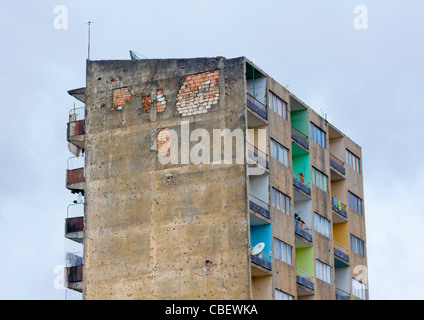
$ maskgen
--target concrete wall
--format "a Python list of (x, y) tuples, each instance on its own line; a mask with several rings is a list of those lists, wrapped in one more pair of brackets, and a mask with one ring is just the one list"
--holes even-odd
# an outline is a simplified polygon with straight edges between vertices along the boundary
[[(241, 129), (245, 133), (244, 59), (210, 58), (212, 59), (115, 61), (87, 61), (86, 172), (84, 262), (84, 299), (247, 299), (251, 297), (250, 286), (249, 247), (246, 187), (246, 170), (244, 165), (176, 164), (161, 164), (158, 159), (157, 141), (158, 133), (163, 128), (174, 129), (181, 143), (181, 120), (190, 121), (190, 129), (205, 128), (212, 134), (213, 129)], [(204, 88), (199, 94), (206, 104), (188, 100), (193, 89), (189, 83), (198, 79)], [(190, 142), (190, 148), (198, 142)]]

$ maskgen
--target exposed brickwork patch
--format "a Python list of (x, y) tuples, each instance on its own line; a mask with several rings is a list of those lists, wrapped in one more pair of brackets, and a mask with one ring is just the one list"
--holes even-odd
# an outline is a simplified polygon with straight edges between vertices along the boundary
[(159, 131), (157, 135), (157, 150), (160, 156), (168, 156), (170, 155), (171, 139), (171, 130), (167, 128), (164, 128)]
[(186, 76), (185, 75), (185, 80), (178, 93), (176, 106), (180, 116), (187, 116), (205, 113), (214, 105), (218, 103), (219, 95), (219, 70), (205, 72)]
[(151, 105), (151, 96), (149, 95), (145, 95), (147, 96), (142, 96), (143, 104), (143, 111), (148, 112), (150, 111)]
[(163, 93), (163, 90), (157, 90), (156, 105), (157, 113), (160, 113), (165, 111), (166, 109), (166, 99)]
[(131, 97), (131, 93), (129, 92), (128, 88), (119, 88), (114, 90), (113, 91), (113, 108), (116, 109), (121, 109)]

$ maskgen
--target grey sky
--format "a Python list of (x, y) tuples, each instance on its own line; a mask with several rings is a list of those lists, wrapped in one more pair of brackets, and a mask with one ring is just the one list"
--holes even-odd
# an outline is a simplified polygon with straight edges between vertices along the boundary
[[(69, 111), (75, 102), (77, 107), (82, 105), (67, 94), (67, 90), (85, 86), (85, 60), (87, 56), (87, 20), (93, 20), (91, 56), (92, 60), (113, 59), (129, 59), (128, 50), (133, 50), (149, 58), (167, 58), (224, 56), (228, 58), (244, 56), (255, 60), (257, 65), (283, 85), (289, 84), (289, 90), (319, 113), (321, 108), (328, 110), (328, 120), (363, 147), (363, 157), (370, 292), (371, 299), (423, 299), (423, 293), (416, 280), (424, 263), (422, 229), (424, 222), (422, 127), (424, 92), (423, 62), (424, 6), (423, 1), (352, 0), (202, 1), (125, 1), (114, 1), (14, 1), (3, 4), (0, 12), (1, 58), (0, 92), (3, 121), (0, 127), (1, 169), (0, 189), (1, 299), (64, 299), (64, 292), (54, 288), (55, 267), (64, 263), (65, 242), (63, 233), (67, 207), (75, 198), (65, 187), (66, 160), (70, 157), (66, 141), (66, 124)], [(355, 30), (353, 23), (355, 18), (354, 7), (365, 4), (369, 12), (368, 30)], [(54, 29), (54, 9), (59, 4), (68, 8), (68, 30)]]

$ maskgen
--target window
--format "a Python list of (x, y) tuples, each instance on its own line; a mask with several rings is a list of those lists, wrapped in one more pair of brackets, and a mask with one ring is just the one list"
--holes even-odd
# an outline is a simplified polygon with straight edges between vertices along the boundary
[(346, 150), (347, 152), (347, 164), (354, 170), (358, 173), (361, 173), (360, 166), (360, 159), (348, 150)]
[(290, 216), (290, 198), (276, 189), (272, 187), (272, 204), (276, 209), (286, 213)]
[(364, 241), (363, 241), (360, 239), (351, 234), (350, 237), (350, 250), (363, 257), (364, 257)]
[(270, 109), (277, 113), (279, 116), (286, 120), (287, 120), (287, 103), (278, 97), (273, 93), (270, 90), (269, 93), (269, 103)]
[(275, 251), (274, 257), (279, 260), (284, 262), (290, 265), (292, 265), (292, 247), (289, 245), (275, 238), (274, 239), (274, 253)]
[(362, 207), (362, 200), (358, 197), (349, 191), (348, 194), (348, 202), (349, 208), (350, 208), (362, 215), (363, 212)]
[(317, 278), (321, 280), (330, 284), (332, 284), (332, 267), (318, 260), (316, 260), (316, 274)]
[(328, 191), (327, 186), (327, 176), (318, 170), (313, 167), (312, 170), (312, 181), (314, 185), (326, 192)]
[(311, 139), (316, 142), (321, 146), (324, 148), (326, 148), (326, 136), (325, 132), (311, 122), (310, 125), (310, 131)]
[(366, 298), (366, 294), (365, 289), (366, 291), (366, 285), (363, 283), (353, 278), (352, 279), (352, 291), (353, 295), (363, 300), (367, 299)]
[(277, 289), (275, 289), (275, 300), (294, 300), (294, 297)]
[(329, 238), (330, 236), (330, 221), (319, 215), (320, 214), (315, 213), (314, 216), (314, 230), (318, 232)]
[(289, 150), (277, 142), (271, 139), (271, 157), (272, 157), (277, 160), (281, 163), (287, 167), (289, 167)]

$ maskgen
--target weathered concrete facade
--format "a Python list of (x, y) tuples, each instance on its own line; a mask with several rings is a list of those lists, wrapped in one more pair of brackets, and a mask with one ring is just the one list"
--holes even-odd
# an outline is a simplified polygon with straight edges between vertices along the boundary
[[(83, 293), (85, 299), (314, 299), (358, 298), (351, 281), (367, 266), (366, 246), (360, 255), (351, 251), (350, 234), (366, 243), (364, 205), (360, 213), (350, 208), (351, 192), (362, 201), (364, 197), (361, 148), (264, 72), (245, 58), (228, 59), (216, 58), (145, 60), (87, 61), (87, 87), (69, 92), (85, 104), (84, 134), (67, 139), (85, 150), (84, 188), (84, 270)], [(346, 149), (359, 159), (361, 171), (357, 172), (347, 165)], [(229, 163), (223, 162), (228, 141), (232, 142)], [(253, 253), (252, 248), (261, 243), (265, 246), (259, 255)], [(367, 276), (362, 274), (359, 281), (367, 285)], [(219, 140), (219, 151), (214, 148), (214, 138)], [(238, 149), (241, 136), (243, 151)]]

